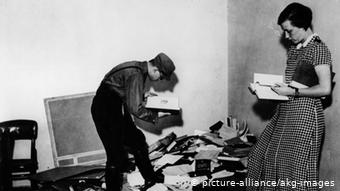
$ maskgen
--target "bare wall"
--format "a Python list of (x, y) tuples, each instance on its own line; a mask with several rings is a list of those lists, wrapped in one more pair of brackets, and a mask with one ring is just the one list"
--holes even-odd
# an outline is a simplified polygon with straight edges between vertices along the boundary
[(53, 167), (51, 148), (43, 99), (47, 98), (95, 91), (101, 79), (113, 66), (128, 60), (147, 60), (152, 58), (161, 51), (167, 53), (175, 62), (178, 81), (172, 92), (167, 91), (160, 93), (178, 95), (183, 112), (184, 127), (175, 127), (164, 130), (162, 135), (157, 135), (146, 132), (147, 141), (151, 143), (172, 131), (179, 135), (186, 134), (192, 134), (195, 129), (205, 130), (212, 124), (224, 117), (227, 112), (227, 47), (227, 1), (221, 0), (202, 1), (198, 0), (150, 0), (146, 1), (132, 0), (95, 1), (87, 0), (51, 0), (47, 1), (27, 0), (0, 0), (0, 85), (1, 89), (0, 100), (0, 121), (19, 118), (28, 118), (37, 120), (39, 124), (38, 149), (39, 170), (44, 170)]
[[(257, 104), (257, 98), (250, 94), (247, 88), (249, 83), (253, 80), (253, 73), (256, 72), (280, 74), (284, 74), (285, 62), (286, 58), (284, 49), (279, 42), (280, 34), (280, 28), (276, 24), (278, 15), (284, 7), (294, 1), (283, 0), (279, 1), (257, 0), (228, 0), (228, 37), (229, 57), (228, 62), (229, 66), (229, 102), (228, 106), (229, 112), (239, 118), (247, 120), (251, 130), (254, 134), (259, 135), (263, 130), (268, 121), (270, 112), (273, 106), (268, 103)], [(320, 170), (320, 176), (321, 180), (336, 180), (336, 187), (329, 187), (324, 190), (336, 190), (340, 188), (340, 162), (339, 160), (340, 150), (338, 138), (340, 134), (339, 103), (339, 81), (333, 92), (333, 102), (331, 106), (325, 110), (326, 118), (326, 132), (322, 155)], [(339, 75), (340, 71), (338, 64), (340, 58), (340, 54), (338, 50), (340, 47), (340, 37), (337, 32), (340, 27), (340, 2), (336, 0), (306, 1), (297, 1), (312, 7), (314, 18), (314, 29), (326, 43), (332, 52), (333, 64), (334, 71)], [(340, 79), (337, 75), (335, 80)]]

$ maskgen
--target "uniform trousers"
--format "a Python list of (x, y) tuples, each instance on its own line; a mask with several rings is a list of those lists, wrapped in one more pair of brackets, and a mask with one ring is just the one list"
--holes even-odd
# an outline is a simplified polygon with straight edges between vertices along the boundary
[(91, 110), (92, 116), (99, 136), (105, 148), (107, 159), (105, 176), (106, 186), (108, 191), (116, 191), (121, 189), (123, 179), (122, 174), (127, 163), (127, 152), (125, 148), (128, 148), (130, 152), (134, 155), (135, 162), (145, 181), (154, 181), (156, 176), (150, 161), (148, 153), (148, 146), (146, 142), (144, 134), (136, 127), (126, 106), (120, 97), (115, 92), (104, 85), (101, 85), (98, 89), (92, 103)]

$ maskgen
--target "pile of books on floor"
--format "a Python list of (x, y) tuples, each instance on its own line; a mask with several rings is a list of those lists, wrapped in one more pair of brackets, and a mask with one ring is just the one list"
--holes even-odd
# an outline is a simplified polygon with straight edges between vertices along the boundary
[[(248, 133), (248, 129), (246, 121), (239, 122), (236, 118), (228, 117), (223, 121), (219, 121), (209, 127), (204, 131), (200, 130), (196, 130), (190, 135), (186, 135), (178, 136), (173, 132), (155, 142), (149, 146), (149, 156), (155, 171), (164, 175), (164, 182), (146, 186), (143, 178), (138, 170), (135, 166), (133, 156), (131, 155), (126, 173), (124, 173), (124, 180), (123, 191), (145, 191), (164, 191), (169, 190), (176, 191), (229, 190), (239, 191), (246, 189), (237, 183), (245, 180), (247, 168), (247, 157), (253, 145), (256, 141), (255, 137)], [(39, 184), (39, 191), (105, 191), (105, 164), (97, 165), (73, 166), (59, 167), (40, 172), (30, 178)]]
[[(211, 126), (207, 131), (196, 130), (192, 135), (185, 135), (177, 137), (173, 132), (149, 146), (149, 155), (156, 172), (164, 174), (164, 183), (158, 183), (145, 188), (144, 181), (138, 169), (138, 168), (127, 174), (127, 183), (124, 185), (126, 190), (137, 190), (160, 191), (173, 190), (177, 191), (186, 190), (226, 190), (225, 186), (211, 185), (211, 181), (218, 180), (243, 181), (246, 175), (247, 165), (247, 157), (253, 145), (256, 141), (255, 137), (248, 133), (248, 129), (246, 121), (239, 123), (236, 118), (228, 117), (225, 122), (219, 121)], [(231, 184), (229, 190), (242, 190), (246, 187), (241, 188)]]

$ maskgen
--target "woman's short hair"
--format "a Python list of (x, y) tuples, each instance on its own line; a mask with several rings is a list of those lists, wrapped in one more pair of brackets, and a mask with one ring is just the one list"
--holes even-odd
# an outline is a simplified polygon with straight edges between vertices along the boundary
[(310, 27), (311, 27), (312, 21), (312, 11), (310, 8), (303, 5), (295, 2), (288, 5), (280, 14), (278, 18), (277, 24), (280, 25), (287, 20), (291, 21), (291, 24), (296, 27), (303, 28), (306, 30)]

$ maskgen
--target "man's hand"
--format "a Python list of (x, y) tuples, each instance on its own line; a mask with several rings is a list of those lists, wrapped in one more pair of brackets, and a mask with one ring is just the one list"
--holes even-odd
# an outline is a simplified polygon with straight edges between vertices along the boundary
[(144, 94), (144, 98), (156, 96), (159, 96), (157, 94), (149, 91), (150, 92), (145, 92)]

